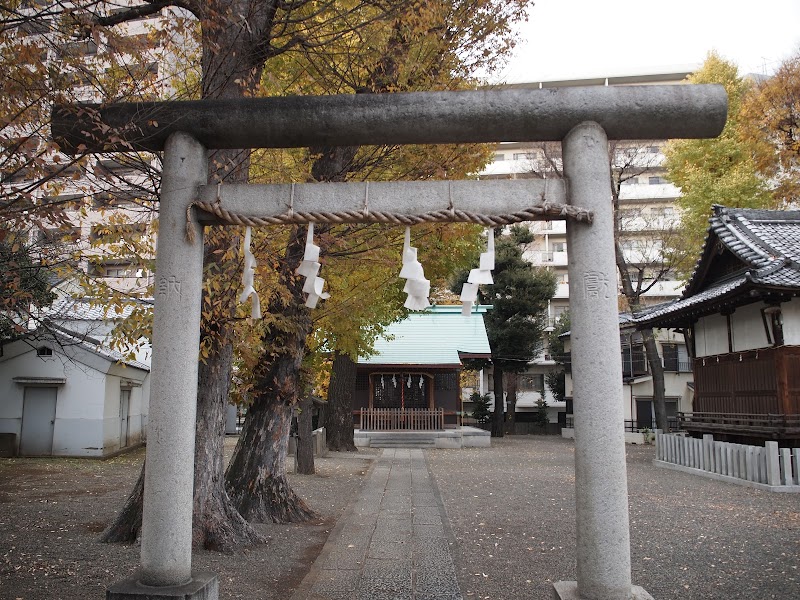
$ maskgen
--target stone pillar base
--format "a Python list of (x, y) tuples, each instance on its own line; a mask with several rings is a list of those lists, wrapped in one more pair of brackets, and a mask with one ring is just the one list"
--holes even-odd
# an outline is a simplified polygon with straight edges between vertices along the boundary
[(219, 594), (219, 587), (216, 575), (212, 573), (199, 572), (193, 574), (192, 578), (188, 583), (178, 586), (148, 586), (140, 583), (135, 576), (115, 583), (106, 590), (106, 600), (218, 600)]
[[(553, 584), (553, 600), (581, 600), (578, 594), (577, 581), (560, 581)], [(624, 599), (608, 599), (611, 600), (654, 600), (652, 596), (642, 588), (638, 586), (632, 586), (630, 596)]]

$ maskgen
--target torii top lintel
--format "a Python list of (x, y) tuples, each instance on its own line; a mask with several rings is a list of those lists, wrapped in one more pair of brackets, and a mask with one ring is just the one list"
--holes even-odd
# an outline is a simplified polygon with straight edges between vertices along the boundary
[[(169, 135), (178, 131), (188, 133), (209, 149), (400, 144), (420, 144), (516, 141), (559, 141), (580, 122), (593, 121), (601, 125), (609, 139), (632, 140), (714, 137), (721, 132), (727, 117), (727, 97), (722, 85), (682, 85), (589, 87), (338, 95), (330, 96), (303, 96), (167, 102), (124, 103), (103, 106), (87, 104), (57, 105), (53, 108), (52, 135), (64, 152), (99, 152), (139, 150), (161, 151)], [(109, 142), (108, 135), (99, 133), (109, 126), (122, 141)]]

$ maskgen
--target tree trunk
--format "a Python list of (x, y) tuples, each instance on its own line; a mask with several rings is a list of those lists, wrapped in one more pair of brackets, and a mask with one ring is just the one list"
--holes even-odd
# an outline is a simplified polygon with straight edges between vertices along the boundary
[(226, 475), (229, 493), (240, 514), (250, 521), (283, 523), (308, 521), (316, 516), (303, 500), (290, 488), (286, 475), (286, 462), (292, 413), (292, 407), (281, 399), (273, 397), (255, 402), (248, 411), (240, 439)]
[(506, 426), (506, 432), (510, 434), (515, 434), (515, 413), (517, 397), (517, 393), (518, 375), (515, 373), (506, 373), (506, 380), (507, 387), (506, 398), (507, 413)]
[(143, 462), (139, 477), (125, 504), (113, 522), (102, 533), (100, 539), (101, 543), (132, 543), (136, 541), (141, 530), (145, 466)]
[[(652, 327), (642, 331), (645, 352), (652, 377), (653, 395), (653, 403), (656, 420), (656, 428), (660, 429), (665, 432), (668, 430), (665, 401), (665, 385), (663, 364), (658, 353), (657, 343), (654, 337)], [(632, 313), (635, 317), (641, 308), (640, 297), (633, 285), (627, 266), (621, 246), (617, 241), (615, 245), (616, 262), (620, 275), (623, 293), (627, 299)]]
[(352, 411), (356, 376), (356, 363), (346, 354), (335, 352), (328, 392), (328, 404), (325, 424), (328, 449), (335, 451), (357, 451), (354, 441), (354, 431)]
[(491, 437), (504, 437), (504, 431), (503, 374), (502, 368), (495, 364), (493, 373), (494, 391), (494, 410), (492, 416), (491, 433)]
[(657, 344), (654, 337), (652, 329), (650, 328), (642, 330), (645, 351), (652, 376), (653, 390), (653, 403), (657, 428), (664, 432), (668, 432), (668, 424), (666, 412), (664, 370), (662, 361), (658, 353)]
[(225, 488), (224, 468), (225, 411), (227, 406), (233, 349), (229, 341), (199, 366), (198, 383), (198, 402), (196, 424), (194, 488), (193, 523), (193, 547), (228, 552), (240, 546), (266, 541), (235, 508)]
[(307, 521), (317, 517), (303, 500), (292, 491), (286, 477), (286, 460), (293, 405), (297, 403), (301, 392), (300, 369), (305, 350), (306, 340), (312, 329), (311, 319), (303, 301), (302, 279), (294, 273), (302, 258), (305, 242), (305, 227), (294, 227), (287, 246), (286, 255), (281, 262), (280, 286), (289, 292), (289, 298), (279, 291), (270, 300), (268, 312), (282, 315), (283, 325), (272, 327), (263, 341), (263, 354), (260, 363), (254, 400), (247, 413), (240, 438), (226, 473), (226, 482), (229, 494), (238, 510), (248, 521), (285, 523)]
[(315, 473), (312, 418), (313, 400), (309, 395), (298, 403), (298, 411), (297, 420), (298, 428), (296, 464), (296, 473), (310, 475)]

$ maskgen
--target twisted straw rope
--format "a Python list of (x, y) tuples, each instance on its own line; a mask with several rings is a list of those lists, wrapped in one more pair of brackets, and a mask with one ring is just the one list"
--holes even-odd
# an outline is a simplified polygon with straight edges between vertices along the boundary
[[(259, 226), (285, 224), (324, 223), (352, 223), (361, 222), (409, 225), (437, 222), (469, 222), (491, 227), (516, 223), (524, 221), (554, 219), (570, 219), (581, 222), (593, 223), (593, 212), (571, 205), (543, 202), (517, 212), (501, 215), (486, 215), (450, 208), (413, 215), (380, 211), (360, 210), (329, 212), (313, 212), (291, 211), (280, 215), (268, 217), (253, 217), (237, 214), (223, 208), (220, 203), (196, 201), (187, 208), (187, 221), (191, 223), (191, 208), (195, 207), (217, 217), (225, 223), (247, 226)], [(191, 242), (193, 236), (187, 222), (187, 234)]]

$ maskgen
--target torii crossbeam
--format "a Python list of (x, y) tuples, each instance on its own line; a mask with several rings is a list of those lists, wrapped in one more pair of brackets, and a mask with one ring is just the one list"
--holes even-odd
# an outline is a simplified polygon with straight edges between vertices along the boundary
[[(365, 189), (323, 183), (304, 188), (286, 221), (286, 200), (257, 203), (247, 186), (207, 187), (207, 153), (208, 149), (516, 141), (562, 141), (566, 184), (551, 182), (546, 190), (541, 181), (425, 183), (395, 211), (406, 214), (437, 213), (441, 221), (456, 220), (455, 211), (471, 212), (487, 219), (525, 213), (533, 218), (568, 218), (570, 300), (575, 429), (577, 582), (557, 582), (555, 592), (558, 597), (592, 600), (625, 600), (650, 597), (644, 590), (632, 585), (618, 326), (613, 214), (607, 141), (714, 137), (721, 132), (727, 116), (727, 99), (722, 86), (675, 85), (301, 97), (139, 104), (55, 106), (52, 133), (63, 150), (101, 152), (139, 150), (164, 151), (154, 314), (153, 347), (140, 575), (128, 588), (109, 591), (109, 598), (177, 597), (217, 598), (216, 577), (192, 575), (191, 544), (194, 441), (202, 277), (202, 223), (231, 220), (214, 210), (214, 202), (230, 214), (283, 222), (314, 222), (316, 213), (351, 213), (354, 221), (380, 211), (379, 193), (364, 205)], [(98, 129), (98, 122), (124, 132), (124, 143), (108, 143)], [(393, 191), (401, 195), (413, 184), (397, 183)], [(269, 193), (285, 197), (288, 186)]]

